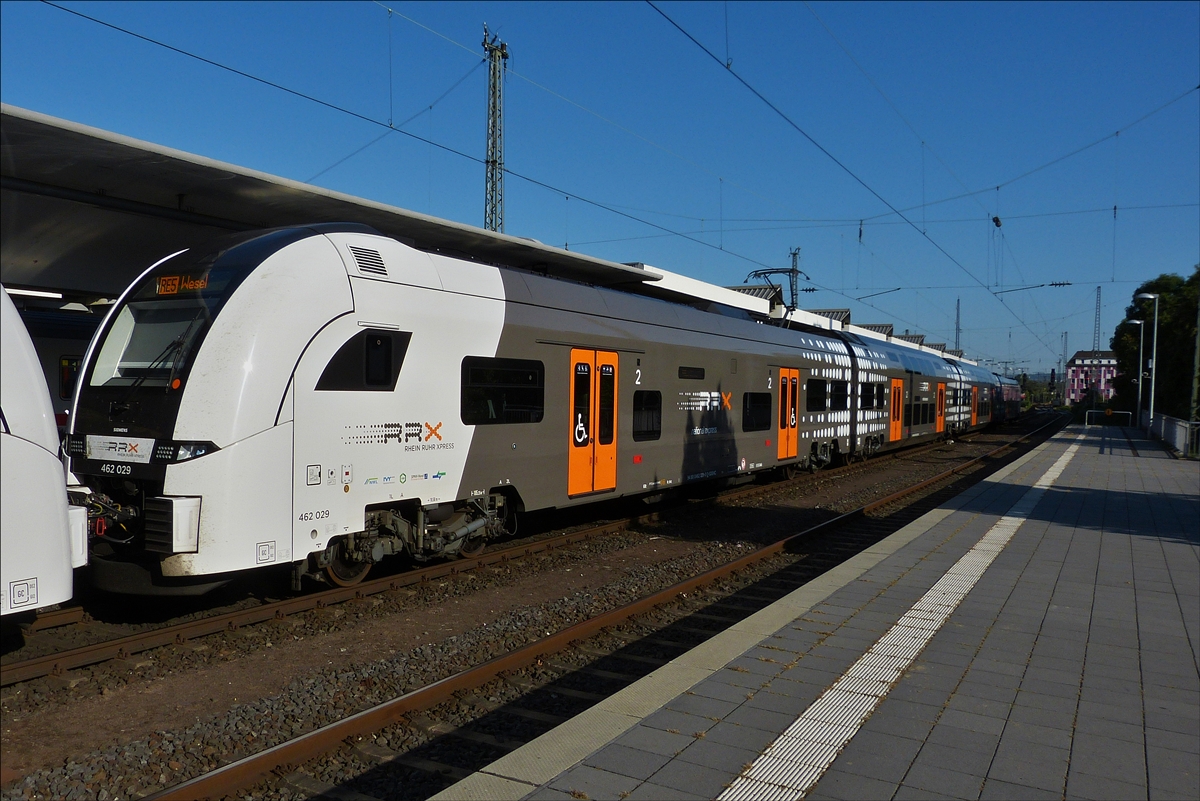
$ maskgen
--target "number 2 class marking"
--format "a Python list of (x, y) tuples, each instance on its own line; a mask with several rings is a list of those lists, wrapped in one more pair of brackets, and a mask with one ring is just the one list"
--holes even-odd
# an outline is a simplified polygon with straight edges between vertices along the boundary
[(768, 375), (768, 388), (769, 390), (773, 388), (773, 379), (771, 375)]
[(640, 386), (641, 382), (642, 373), (640, 368), (636, 368), (635, 371), (636, 376), (635, 379), (635, 384)]

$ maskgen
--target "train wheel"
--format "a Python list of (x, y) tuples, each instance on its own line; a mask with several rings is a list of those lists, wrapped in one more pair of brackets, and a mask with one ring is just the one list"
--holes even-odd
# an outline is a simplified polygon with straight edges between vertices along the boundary
[(362, 581), (369, 571), (371, 566), (371, 562), (353, 562), (345, 559), (343, 553), (343, 543), (339, 540), (331, 545), (329, 551), (329, 563), (325, 568), (326, 575), (330, 581), (336, 585), (344, 587), (352, 586)]
[(469, 539), (461, 545), (458, 552), (461, 557), (468, 558), (472, 558), (477, 556), (483, 552), (486, 546), (486, 537), (480, 536), (473, 539)]

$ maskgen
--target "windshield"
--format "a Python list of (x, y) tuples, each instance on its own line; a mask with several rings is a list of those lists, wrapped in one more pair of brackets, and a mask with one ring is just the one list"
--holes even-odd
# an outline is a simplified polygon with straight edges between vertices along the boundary
[(121, 309), (100, 349), (90, 381), (91, 386), (128, 386), (135, 382), (151, 386), (166, 386), (200, 331), (207, 311), (204, 307), (198, 308), (194, 300), (132, 302)]
[(228, 296), (249, 271), (242, 266), (212, 267), (189, 270), (165, 265), (153, 273), (131, 296), (118, 311), (99, 348), (89, 382), (90, 386), (100, 387), (139, 386), (166, 386), (181, 373), (195, 347)]
[[(115, 314), (92, 361), (87, 385), (94, 387), (128, 387), (131, 395), (141, 386), (169, 386), (175, 378), (184, 379), (197, 349), (222, 307), (246, 277), (267, 257), (296, 241), (320, 232), (318, 226), (276, 229), (241, 233), (216, 238), (200, 249), (183, 251), (159, 264), (143, 278)], [(352, 225), (337, 225), (338, 230), (359, 230)]]

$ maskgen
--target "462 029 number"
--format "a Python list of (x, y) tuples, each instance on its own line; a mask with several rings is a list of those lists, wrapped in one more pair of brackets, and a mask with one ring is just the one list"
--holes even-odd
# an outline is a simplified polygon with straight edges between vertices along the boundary
[(330, 514), (330, 510), (319, 510), (301, 513), (298, 518), (299, 521), (304, 522), (329, 518)]

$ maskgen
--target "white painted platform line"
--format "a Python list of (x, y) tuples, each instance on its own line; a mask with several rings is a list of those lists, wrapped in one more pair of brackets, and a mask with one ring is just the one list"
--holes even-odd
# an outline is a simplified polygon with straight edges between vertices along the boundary
[(999, 521), (918, 601), (855, 664), (832, 685), (719, 796), (720, 801), (755, 801), (759, 799), (801, 799), (815, 784), (959, 604), (1014, 535), (1051, 485), (1056, 481), (1081, 445), (1073, 443)]

